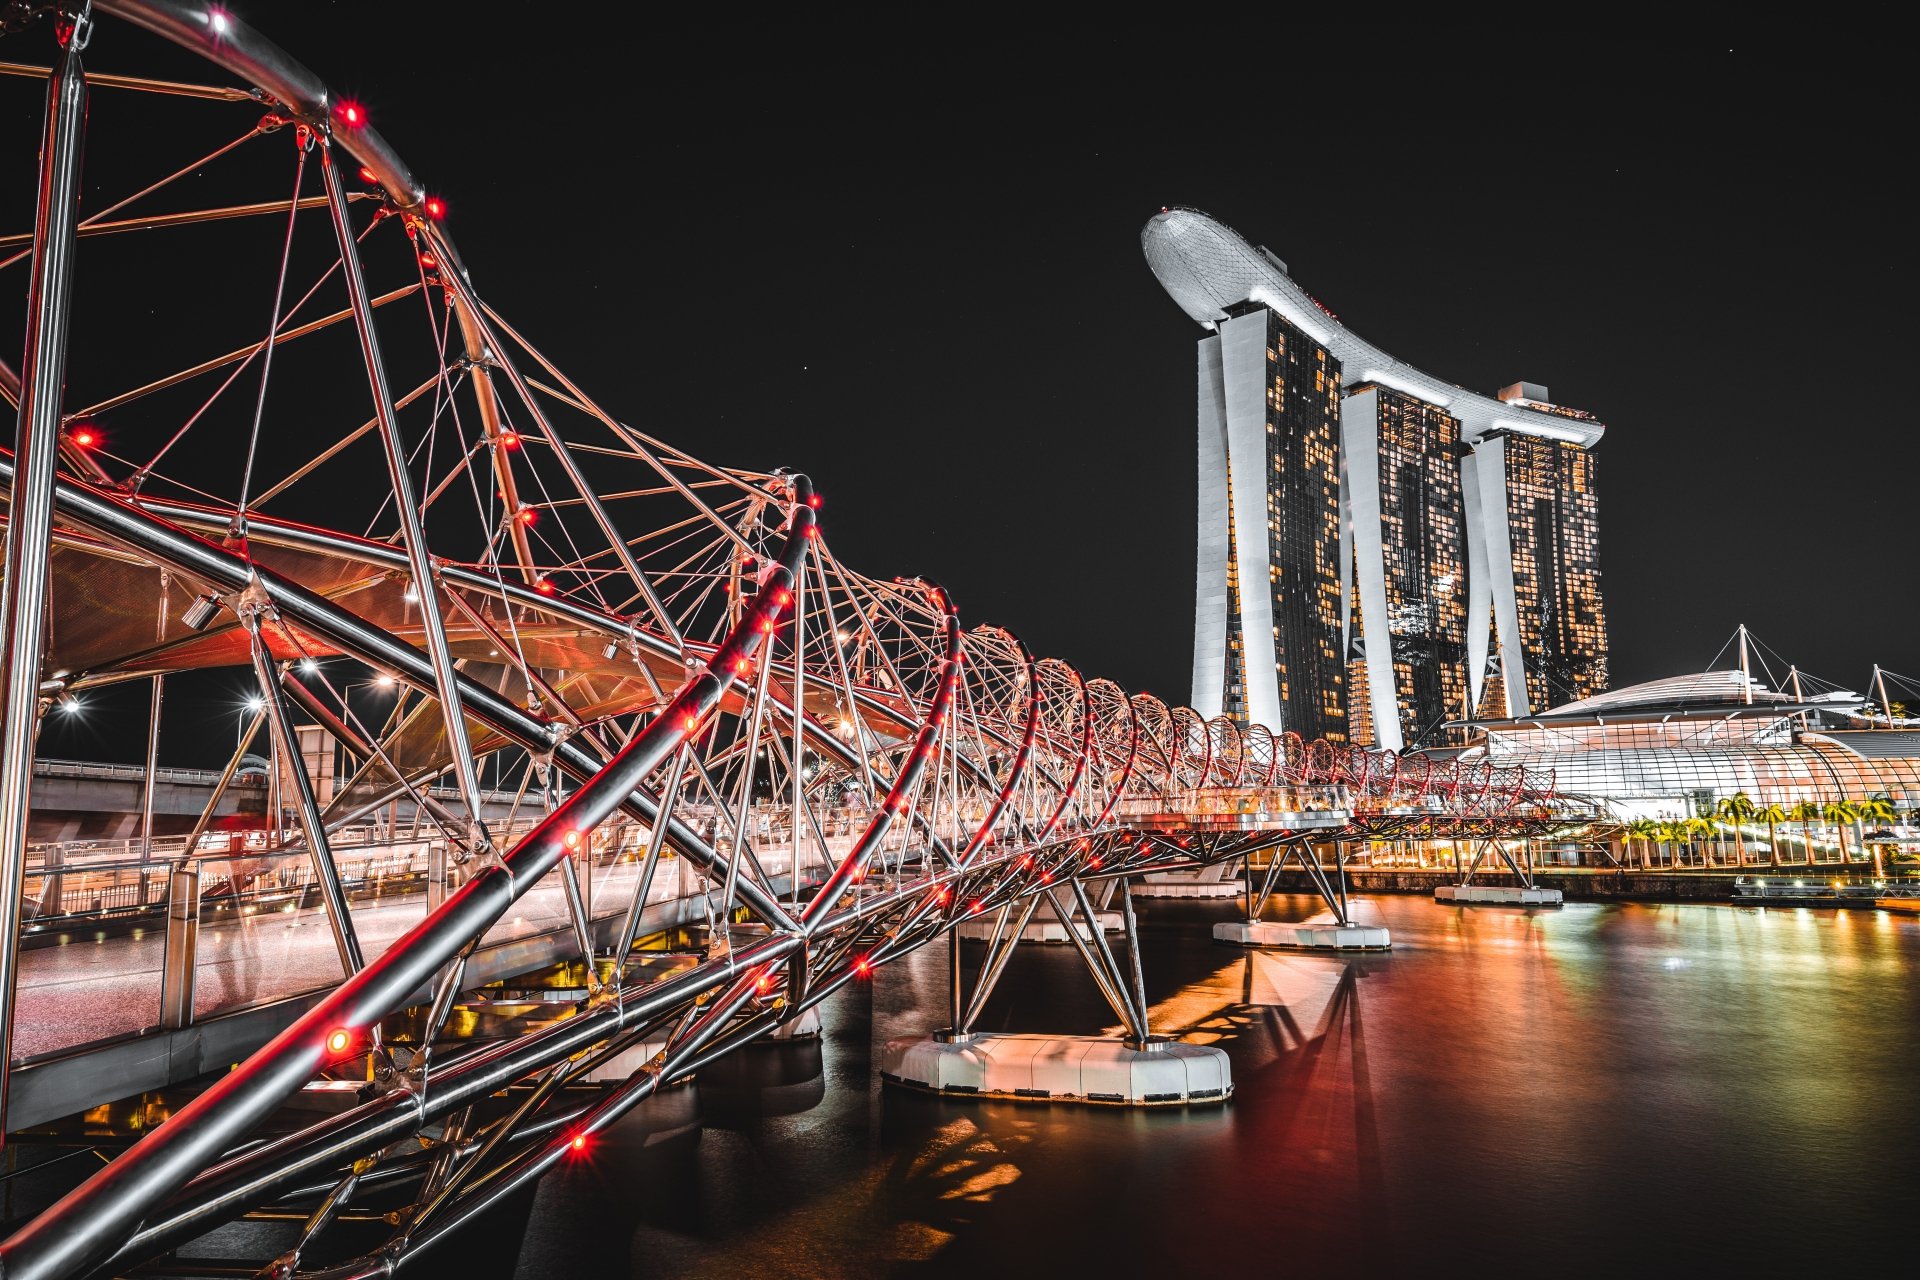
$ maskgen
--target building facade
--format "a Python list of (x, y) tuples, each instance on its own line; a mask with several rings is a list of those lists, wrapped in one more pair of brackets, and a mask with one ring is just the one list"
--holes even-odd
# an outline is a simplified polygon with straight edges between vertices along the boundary
[(1351, 581), (1346, 630), (1354, 741), (1366, 745), (1401, 747), (1446, 741), (1443, 725), (1470, 715), (1467, 673), (1468, 557), (1458, 421), (1436, 406), (1390, 388), (1369, 385), (1353, 388), (1340, 405), (1344, 456), (1343, 523), (1351, 553), (1344, 560)]
[(1150, 268), (1182, 309), (1210, 333), (1200, 340), (1198, 405), (1200, 448), (1195, 644), (1191, 706), (1285, 730), (1396, 749), (1446, 742), (1445, 723), (1486, 713), (1520, 717), (1606, 688), (1607, 670), (1592, 449), (1606, 429), (1589, 415), (1551, 403), (1545, 387), (1517, 382), (1493, 397), (1466, 391), (1395, 359), (1355, 335), (1293, 281), (1280, 260), (1198, 210), (1168, 209), (1149, 220), (1141, 238)]
[(1338, 424), (1341, 371), (1322, 346), (1268, 307), (1246, 304), (1233, 307), (1199, 349), (1199, 407), (1202, 433), (1199, 505), (1201, 520), (1197, 577), (1207, 604), (1195, 613), (1196, 680), (1204, 679), (1211, 695), (1204, 711), (1340, 742), (1347, 738)]
[(1512, 568), (1522, 651), (1529, 656), (1526, 668), (1528, 703), (1539, 711), (1593, 695), (1607, 689), (1606, 626), (1599, 581), (1595, 461), (1588, 451), (1564, 442), (1514, 435), (1503, 442), (1508, 525), (1512, 533)]

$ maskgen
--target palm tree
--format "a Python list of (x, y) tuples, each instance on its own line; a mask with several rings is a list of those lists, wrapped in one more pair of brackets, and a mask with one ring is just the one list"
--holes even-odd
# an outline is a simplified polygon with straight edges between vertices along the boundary
[(1664, 819), (1656, 822), (1656, 839), (1663, 849), (1671, 849), (1668, 858), (1668, 867), (1677, 867), (1680, 861), (1679, 848), (1684, 840), (1684, 825), (1677, 819)]
[[(1703, 832), (1703, 838), (1720, 845), (1718, 856), (1720, 861), (1724, 864), (1724, 835), (1721, 829), (1713, 820), (1716, 809), (1713, 801), (1702, 801), (1697, 804), (1694, 820), (1707, 822), (1705, 829), (1694, 828)], [(1703, 852), (1703, 865), (1712, 866), (1716, 856), (1711, 843)]]
[[(1717, 830), (1716, 824), (1707, 818), (1696, 817), (1685, 820), (1684, 829), (1689, 836), (1702, 840), (1712, 837)], [(1711, 862), (1709, 858), (1703, 855), (1703, 865)]]
[(1846, 837), (1846, 825), (1855, 820), (1856, 812), (1853, 802), (1844, 798), (1824, 803), (1820, 811), (1823, 820), (1834, 827), (1838, 836), (1840, 860), (1844, 865), (1852, 861)]
[(1801, 823), (1803, 834), (1803, 860), (1811, 866), (1815, 860), (1811, 836), (1811, 823), (1821, 816), (1821, 806), (1817, 801), (1804, 800), (1795, 804), (1790, 815), (1792, 819)]
[(1730, 820), (1733, 826), (1739, 866), (1744, 867), (1747, 862), (1742, 825), (1754, 819), (1759, 809), (1745, 791), (1737, 791), (1733, 796), (1723, 798), (1718, 802), (1717, 811), (1721, 816)]
[(1789, 820), (1791, 815), (1776, 802), (1769, 802), (1766, 806), (1757, 810), (1754, 816), (1757, 820), (1764, 822), (1768, 825), (1770, 862), (1773, 867), (1780, 867), (1781, 861), (1776, 834), (1778, 824)]
[[(1867, 820), (1883, 825), (1889, 825), (1897, 820), (1897, 809), (1886, 796), (1876, 796), (1853, 802), (1856, 822)], [(1883, 845), (1870, 845), (1875, 877), (1879, 878), (1884, 874), (1881, 849)], [(1858, 831), (1862, 844), (1866, 844), (1864, 831)]]
[(1640, 817), (1629, 822), (1623, 829), (1623, 834), (1630, 847), (1631, 840), (1638, 839), (1641, 843), (1641, 861), (1643, 869), (1650, 869), (1652, 864), (1651, 851), (1651, 843), (1660, 836), (1661, 825), (1652, 818)]

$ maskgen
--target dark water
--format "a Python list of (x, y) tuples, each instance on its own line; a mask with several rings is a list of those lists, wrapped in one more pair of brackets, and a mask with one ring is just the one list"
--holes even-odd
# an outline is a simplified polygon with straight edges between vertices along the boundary
[[(934, 1026), (945, 997), (945, 945), (921, 951), (829, 1005), (820, 1046), (758, 1051), (637, 1113), (620, 1134), (543, 1183), (520, 1263), (525, 1280), (583, 1276), (785, 1276), (1173, 1274), (1665, 1274), (1904, 1273), (1920, 1208), (1920, 922), (1876, 912), (1573, 904), (1557, 911), (1445, 908), (1421, 898), (1386, 897), (1374, 906), (1396, 938), (1392, 954), (1358, 959), (1243, 952), (1211, 944), (1207, 929), (1229, 906), (1143, 903), (1149, 993), (1159, 1025), (1230, 1053), (1238, 1092), (1225, 1108), (1154, 1112), (947, 1101), (880, 1088), (873, 1068), (880, 1043)], [(1092, 1033), (1112, 1022), (1070, 949), (1023, 948), (1011, 964), (982, 1029)], [(1275, 916), (1299, 918), (1310, 902), (1280, 901)]]

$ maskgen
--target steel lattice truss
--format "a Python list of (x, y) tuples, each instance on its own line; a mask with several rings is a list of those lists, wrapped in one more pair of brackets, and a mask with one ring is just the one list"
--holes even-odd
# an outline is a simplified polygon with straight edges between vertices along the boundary
[[(385, 1248), (329, 1276), (386, 1274), (409, 1264), (662, 1086), (784, 1023), (972, 915), (1001, 917), (1068, 885), (1231, 859), (1296, 837), (1282, 822), (1209, 823), (1215, 817), (1316, 806), (1352, 834), (1490, 838), (1565, 821), (1549, 783), (1509, 770), (1352, 750), (1197, 715), (1033, 654), (1005, 629), (967, 626), (939, 585), (864, 578), (832, 554), (806, 477), (716, 468), (617, 418), (494, 310), (473, 286), (430, 198), (353, 106), (221, 9), (170, 0), (98, 0), (51, 70), (43, 186), (58, 181), (60, 120), (85, 93), (79, 50), (144, 27), (202, 55), (239, 89), (95, 76), (92, 87), (202, 100), (211, 142), (182, 142), (162, 173), (227, 172), (253, 196), (200, 208), (164, 178), (68, 227), (83, 259), (158, 252), (160, 238), (267, 228), (259, 261), (217, 282), (269, 328), (81, 407), (59, 403), (50, 345), (80, 351), (91, 324), (28, 235), (0, 239), (0, 255), (38, 316), (19, 383), (4, 388), (42, 452), (0, 461), (10, 496), (44, 493), (48, 524), (39, 704), (100, 685), (198, 668), (251, 668), (264, 703), (253, 729), (293, 761), (294, 712), (327, 728), (360, 767), (328, 803), (297, 782), (293, 797), (347, 978), (310, 1012), (0, 1249), (0, 1274), (50, 1278), (134, 1265), (256, 1205), (318, 1201), (304, 1239), (315, 1239), (362, 1187), (415, 1184), (411, 1207)], [(473, 1045), (441, 1037), (472, 948), (524, 891), (554, 875), (566, 886), (581, 952), (596, 952), (570, 851), (622, 818), (649, 832), (636, 894), (573, 1015), (504, 1041)], [(328, 833), (402, 795), (427, 807), (453, 852), (432, 878), (428, 917), (377, 958), (365, 958), (331, 872)], [(628, 971), (646, 888), (668, 856), (697, 867), (715, 910), (708, 958), (662, 979)], [(478, 816), (481, 766), (502, 752), (555, 800), (528, 835), (497, 840)], [(327, 1073), (375, 1079), (371, 1100), (263, 1145), (247, 1141), (300, 1088)], [(320, 661), (350, 659), (411, 691), (390, 720), (362, 721)], [(640, 1069), (586, 1097), (564, 1087), (640, 1044), (660, 1046)], [(296, 425), (313, 446), (297, 465), (269, 475), (254, 463), (263, 429), (283, 441)], [(406, 1046), (382, 1039), (383, 1019), (425, 1005), (425, 1033)], [(751, 826), (769, 804), (789, 815), (780, 841), (757, 840)], [(434, 801), (425, 785), (450, 776), (463, 800)], [(60, 209), (47, 206), (40, 238), (58, 248)], [(223, 470), (198, 443), (223, 432)], [(31, 547), (28, 505), (9, 544)], [(11, 621), (36, 581), (20, 575)], [(297, 1248), (275, 1274), (301, 1273)], [(519, 1085), (507, 1111), (488, 1100)]]

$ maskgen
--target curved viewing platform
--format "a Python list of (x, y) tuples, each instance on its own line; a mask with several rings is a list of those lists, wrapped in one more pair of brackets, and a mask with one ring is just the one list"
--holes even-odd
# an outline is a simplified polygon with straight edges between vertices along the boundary
[(1137, 830), (1154, 833), (1332, 829), (1346, 826), (1352, 817), (1352, 803), (1346, 787), (1308, 785), (1275, 787), (1212, 787), (1187, 790), (1160, 797), (1142, 797), (1121, 802), (1117, 811), (1120, 821)]

